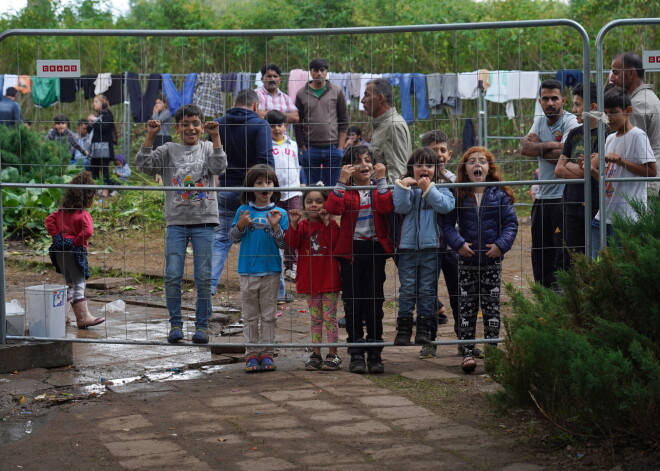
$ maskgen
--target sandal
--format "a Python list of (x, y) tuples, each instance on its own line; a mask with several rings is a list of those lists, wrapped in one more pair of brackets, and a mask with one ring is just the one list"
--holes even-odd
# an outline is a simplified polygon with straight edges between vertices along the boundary
[(326, 359), (321, 366), (321, 369), (325, 371), (337, 371), (340, 367), (342, 360), (336, 355), (331, 354), (327, 354)]
[(322, 359), (321, 355), (320, 355), (316, 353), (312, 353), (312, 354), (309, 358), (305, 363), (305, 369), (308, 371), (312, 371), (319, 370), (321, 367), (323, 363), (323, 359)]
[(471, 373), (476, 369), (477, 365), (475, 358), (472, 355), (468, 354), (463, 359), (463, 361), (461, 365), (461, 368), (464, 373)]

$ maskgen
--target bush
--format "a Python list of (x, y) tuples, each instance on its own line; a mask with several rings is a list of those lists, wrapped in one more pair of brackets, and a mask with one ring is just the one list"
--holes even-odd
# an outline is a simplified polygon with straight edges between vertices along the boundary
[(511, 294), (514, 314), (505, 324), (507, 334), (506, 351), (494, 351), (486, 363), (488, 373), (504, 387), (505, 397), (517, 404), (534, 405), (549, 419), (564, 429), (577, 434), (597, 436), (627, 435), (660, 441), (660, 423), (652, 417), (660, 415), (660, 306), (657, 295), (660, 278), (660, 201), (654, 200), (647, 210), (636, 204), (639, 221), (618, 219), (614, 224), (615, 231), (622, 244), (603, 251), (598, 261), (594, 262), (583, 256), (576, 256), (570, 271), (560, 273), (558, 278), (563, 291), (563, 296), (537, 285), (532, 288), (533, 298), (527, 299), (509, 284), (507, 291)]

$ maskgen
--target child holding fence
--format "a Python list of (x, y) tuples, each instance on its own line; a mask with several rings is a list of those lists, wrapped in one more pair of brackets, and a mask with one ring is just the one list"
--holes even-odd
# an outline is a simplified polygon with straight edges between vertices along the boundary
[(400, 179), (396, 179), (393, 193), (394, 211), (404, 216), (401, 226), (401, 233), (397, 249), (400, 286), (396, 336), (394, 345), (410, 345), (413, 325), (413, 311), (417, 306), (417, 314), (415, 344), (428, 344), (435, 339), (437, 328), (436, 306), (439, 269), (438, 253), (442, 238), (441, 229), (438, 224), (438, 214), (446, 214), (454, 209), (454, 197), (448, 189), (434, 186), (440, 177), (439, 159), (431, 149), (425, 147), (415, 150), (407, 163), (407, 173)]
[[(297, 292), (308, 294), (308, 308), (311, 319), (311, 334), (313, 343), (321, 343), (323, 326), (325, 324), (327, 341), (331, 343), (337, 343), (338, 339), (337, 304), (341, 283), (339, 263), (332, 255), (333, 250), (337, 243), (340, 228), (324, 207), (328, 197), (326, 192), (313, 189), (305, 193), (303, 201), (303, 210), (293, 209), (289, 211), (290, 227), (286, 234), (286, 242), (291, 249), (298, 251), (297, 263), (299, 275), (296, 280)], [(321, 355), (321, 350), (318, 346), (305, 364), (305, 370), (338, 370), (341, 363), (336, 347), (330, 347), (325, 362)], [(307, 219), (301, 219), (303, 212)]]
[[(280, 250), (285, 246), (285, 232), (288, 228), (288, 217), (286, 211), (276, 206), (281, 194), (273, 189), (280, 186), (274, 168), (264, 164), (259, 164), (249, 168), (244, 181), (244, 188), (254, 187), (255, 191), (241, 192), (242, 205), (237, 209), (229, 235), (233, 243), (240, 243), (238, 266), (241, 299), (245, 342), (251, 344), (272, 344), (275, 339), (275, 328), (278, 290), (282, 268), (282, 258)], [(274, 349), (271, 345), (260, 348), (252, 346), (246, 348), (245, 361), (245, 372), (250, 373), (261, 371), (274, 371), (276, 367), (274, 360)]]
[[(88, 241), (92, 237), (94, 230), (92, 217), (87, 210), (94, 203), (95, 189), (82, 189), (70, 188), (65, 191), (58, 211), (52, 213), (45, 219), (45, 225), (49, 234), (53, 239), (53, 243), (49, 249), (51, 260), (57, 272), (63, 274), (67, 285), (68, 291), (67, 297), (74, 311), (78, 329), (84, 329), (106, 322), (104, 317), (94, 317), (90, 314), (85, 296), (85, 281), (90, 275), (87, 259), (87, 251)], [(82, 172), (71, 180), (70, 185), (95, 185), (93, 180), (88, 172)]]
[[(518, 223), (514, 207), (515, 196), (512, 190), (505, 186), (476, 186), (481, 182), (501, 180), (493, 154), (484, 147), (471, 147), (463, 156), (459, 163), (457, 182), (473, 182), (475, 186), (456, 188), (456, 208), (443, 221), (446, 240), (459, 255), (458, 275), (459, 279), (459, 340), (475, 339), (477, 317), (480, 306), (483, 314), (485, 339), (498, 338), (500, 326), (500, 303), (501, 261), (505, 253), (511, 249), (517, 234)], [(466, 373), (473, 372), (477, 365), (473, 354), (474, 344), (465, 345), (461, 369)]]
[[(352, 146), (346, 150), (342, 159), (341, 175), (333, 191), (327, 198), (326, 207), (328, 213), (341, 216), (340, 233), (333, 255), (339, 258), (342, 281), (342, 293), (349, 343), (371, 343), (382, 342), (385, 269), (386, 260), (393, 253), (393, 244), (388, 234), (387, 215), (393, 212), (392, 192), (387, 188), (386, 169), (382, 163), (375, 163), (369, 149), (365, 146)], [(351, 356), (348, 371), (361, 374), (367, 370), (373, 374), (385, 372), (381, 357), (382, 347), (350, 347), (348, 351)], [(350, 186), (370, 186), (376, 184), (377, 190), (353, 190)], [(366, 324), (367, 336), (365, 341), (362, 322)], [(366, 349), (368, 366), (364, 358)]]
[[(183, 340), (183, 319), (181, 313), (181, 284), (185, 266), (186, 251), (189, 241), (192, 245), (195, 284), (197, 292), (195, 330), (191, 340), (195, 343), (205, 344), (209, 341), (208, 322), (212, 312), (211, 293), (211, 263), (214, 228), (219, 224), (216, 194), (208, 191), (207, 187), (213, 186), (213, 176), (223, 173), (227, 166), (227, 159), (220, 140), (218, 125), (214, 120), (205, 122), (202, 110), (195, 105), (184, 105), (175, 112), (175, 130), (179, 134), (182, 143), (169, 142), (153, 150), (153, 144), (161, 126), (161, 121), (150, 119), (147, 123), (147, 135), (135, 161), (137, 168), (148, 175), (162, 175), (165, 183), (182, 189), (165, 192), (166, 247), (165, 286), (166, 303), (170, 318), (170, 329), (167, 340), (171, 344)], [(200, 141), (203, 131), (209, 134), (211, 141)]]

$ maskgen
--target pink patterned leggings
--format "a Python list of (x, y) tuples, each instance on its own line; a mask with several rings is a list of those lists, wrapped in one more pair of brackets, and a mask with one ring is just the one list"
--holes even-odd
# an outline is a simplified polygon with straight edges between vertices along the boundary
[(338, 343), (337, 303), (339, 295), (336, 291), (329, 293), (313, 293), (308, 300), (308, 305), (311, 321), (311, 333), (312, 343), (322, 343), (322, 336), (323, 324), (325, 324), (327, 335), (327, 343)]

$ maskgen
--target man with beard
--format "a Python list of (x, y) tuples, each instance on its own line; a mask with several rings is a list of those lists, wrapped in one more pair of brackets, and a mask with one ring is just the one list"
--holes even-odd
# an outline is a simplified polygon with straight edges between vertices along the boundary
[[(612, 60), (609, 81), (622, 88), (629, 94), (633, 110), (629, 120), (634, 126), (639, 128), (647, 134), (656, 160), (656, 165), (660, 167), (660, 101), (650, 85), (643, 82), (644, 72), (642, 59), (637, 54), (630, 52), (618, 55)], [(648, 182), (648, 196), (659, 196), (660, 184), (656, 182)]]
[(411, 137), (409, 129), (406, 122), (393, 106), (393, 96), (392, 85), (385, 79), (376, 79), (367, 83), (364, 94), (361, 100), (366, 114), (372, 118), (372, 123), (371, 143), (372, 151), (377, 160), (386, 165), (388, 182), (392, 183), (406, 174), (408, 160), (412, 152)]
[(294, 102), (288, 95), (279, 89), (282, 74), (279, 66), (273, 63), (269, 63), (264, 65), (261, 69), (261, 78), (263, 85), (255, 90), (259, 98), (259, 106), (257, 113), (260, 118), (264, 119), (268, 111), (275, 110), (282, 112), (286, 117), (289, 124), (299, 123), (299, 114)]
[[(556, 180), (554, 170), (563, 149), (563, 144), (570, 130), (578, 126), (575, 116), (563, 110), (566, 99), (563, 95), (561, 82), (552, 79), (541, 82), (539, 102), (545, 115), (535, 117), (534, 122), (528, 134), (522, 141), (521, 152), (524, 156), (537, 157), (541, 180)], [(562, 213), (561, 201), (564, 188), (564, 184), (541, 185), (533, 205), (531, 214), (532, 258), (532, 268), (535, 281), (546, 287), (554, 287), (556, 282), (555, 272), (557, 269), (562, 247), (562, 235), (561, 231)]]

